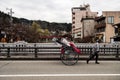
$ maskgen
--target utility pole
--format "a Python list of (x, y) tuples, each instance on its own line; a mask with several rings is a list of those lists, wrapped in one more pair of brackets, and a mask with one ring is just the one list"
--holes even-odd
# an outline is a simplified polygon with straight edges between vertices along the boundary
[(12, 14), (14, 14), (14, 11), (13, 13), (12, 8), (6, 8), (6, 10), (9, 10), (8, 15), (10, 15), (10, 21), (11, 25), (13, 21), (12, 17)]
[(10, 39), (12, 39), (8, 41), (12, 41), (13, 33), (12, 35), (13, 31), (13, 28), (14, 30), (13, 25), (13, 21), (12, 14), (14, 14), (14, 11), (13, 13), (12, 8), (6, 8), (7, 11), (8, 9), (8, 14), (10, 17), (10, 28), (9, 26), (7, 34), (11, 35)]

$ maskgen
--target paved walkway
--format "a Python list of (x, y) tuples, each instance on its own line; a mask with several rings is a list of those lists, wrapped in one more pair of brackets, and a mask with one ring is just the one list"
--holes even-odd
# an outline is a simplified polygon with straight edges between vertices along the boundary
[(55, 79), (59, 80), (63, 79), (70, 80), (120, 80), (120, 61), (100, 61), (100, 64), (95, 64), (94, 61), (92, 61), (88, 64), (86, 64), (86, 61), (79, 61), (78, 64), (77, 64), (73, 66), (66, 66), (59, 61), (0, 61), (0, 80), (57, 80)]

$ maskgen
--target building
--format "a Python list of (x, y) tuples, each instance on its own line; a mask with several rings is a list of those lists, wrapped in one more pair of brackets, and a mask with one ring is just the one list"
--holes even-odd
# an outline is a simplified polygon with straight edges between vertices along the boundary
[(94, 18), (90, 17), (85, 17), (87, 18), (82, 18), (81, 23), (82, 21), (82, 38), (91, 37), (93, 37), (95, 32), (94, 25), (95, 27), (95, 22)]
[[(90, 7), (90, 5), (88, 4), (85, 5), (81, 5), (80, 7), (73, 7), (72, 10), (72, 34), (74, 38), (82, 38), (80, 39), (84, 38), (84, 37), (92, 34), (91, 31), (92, 31), (91, 29), (90, 31), (91, 27), (94, 27), (93, 23), (94, 25), (94, 20), (93, 19), (97, 16), (97, 12), (91, 12)], [(91, 24), (92, 22), (92, 25)]]
[(120, 23), (118, 23), (114, 25), (115, 31), (115, 36), (111, 38), (111, 41), (116, 42), (120, 42)]
[(106, 22), (105, 21), (106, 17), (100, 16), (101, 17), (96, 17), (95, 20), (96, 21), (95, 26), (95, 35), (94, 39), (97, 40), (99, 39), (101, 42), (105, 42), (105, 34)]
[(115, 29), (114, 24), (120, 23), (120, 11), (103, 11), (102, 14), (102, 16), (98, 17), (95, 19), (96, 23), (95, 28), (96, 29), (95, 36), (97, 38), (103, 42), (111, 42), (111, 38), (115, 36)]

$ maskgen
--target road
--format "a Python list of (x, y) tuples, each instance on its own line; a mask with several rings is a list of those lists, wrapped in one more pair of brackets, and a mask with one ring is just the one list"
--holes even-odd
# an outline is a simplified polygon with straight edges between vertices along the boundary
[(61, 79), (66, 80), (120, 80), (120, 61), (100, 61), (100, 64), (95, 64), (94, 61), (92, 61), (88, 64), (86, 64), (86, 61), (79, 61), (76, 65), (72, 66), (66, 66), (59, 61), (60, 60), (54, 61), (43, 61), (37, 60), (31, 61), (22, 60), (24, 61), (13, 61), (15, 60), (7, 61), (8, 60), (2, 61), (1, 59), (0, 64), (0, 80), (63, 80)]

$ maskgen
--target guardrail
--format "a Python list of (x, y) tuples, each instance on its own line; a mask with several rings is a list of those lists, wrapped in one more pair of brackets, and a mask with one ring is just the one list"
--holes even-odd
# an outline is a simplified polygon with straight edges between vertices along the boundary
[[(8, 59), (13, 58), (35, 58), (35, 59), (39, 58), (43, 59), (43, 58), (47, 59), (52, 58), (59, 58), (60, 52), (60, 45), (54, 45), (53, 47), (53, 44), (38, 44), (40, 45), (36, 44), (24, 44), (26, 45), (20, 44), (1, 44), (0, 47), (0, 58), (10, 58)], [(120, 53), (119, 54), (120, 50), (120, 46), (119, 45), (115, 46), (114, 45), (110, 46), (106, 46), (104, 45), (103, 47), (103, 44), (100, 48), (100, 53), (99, 51), (100, 56), (112, 56), (112, 58), (116, 59), (120, 59), (119, 57)], [(77, 46), (81, 51), (80, 58), (84, 58), (84, 57), (88, 58), (88, 57), (92, 52), (92, 47), (93, 45), (92, 44), (87, 46), (83, 45), (77, 45)]]

